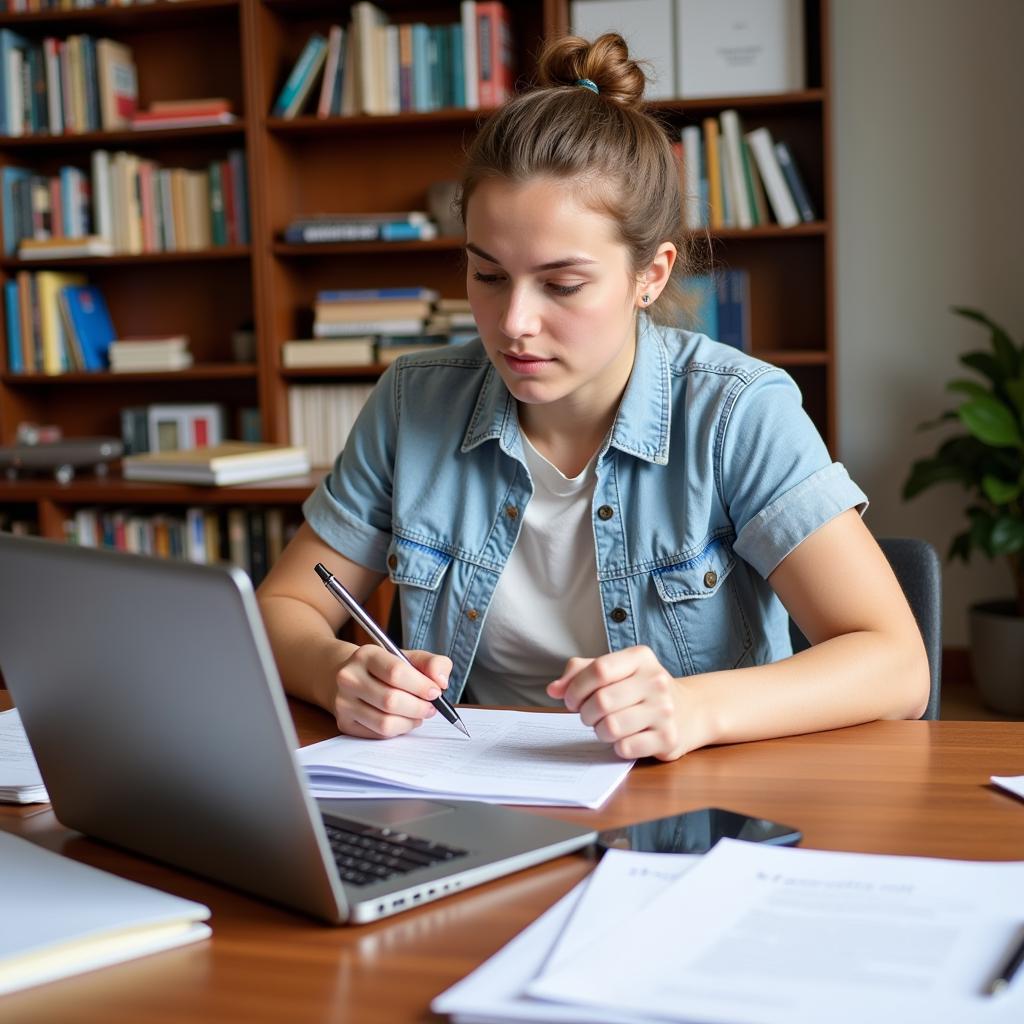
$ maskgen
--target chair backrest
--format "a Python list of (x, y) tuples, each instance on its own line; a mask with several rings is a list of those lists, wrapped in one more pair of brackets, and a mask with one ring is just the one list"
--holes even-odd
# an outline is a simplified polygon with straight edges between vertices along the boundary
[[(941, 563), (935, 548), (927, 541), (916, 538), (880, 538), (878, 542), (886, 556), (902, 588), (922, 634), (927, 655), (930, 675), (930, 692), (928, 705), (921, 719), (934, 720), (939, 719), (940, 703), (942, 647), (941, 634)], [(810, 644), (791, 619), (790, 630), (794, 653), (808, 648)]]

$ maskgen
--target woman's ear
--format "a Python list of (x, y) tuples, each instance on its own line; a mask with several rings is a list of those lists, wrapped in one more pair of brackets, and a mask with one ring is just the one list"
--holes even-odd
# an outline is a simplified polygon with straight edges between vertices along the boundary
[(635, 304), (642, 309), (649, 308), (662, 292), (669, 280), (677, 255), (677, 249), (672, 242), (664, 242), (659, 247), (654, 259), (644, 271), (638, 276), (635, 299)]

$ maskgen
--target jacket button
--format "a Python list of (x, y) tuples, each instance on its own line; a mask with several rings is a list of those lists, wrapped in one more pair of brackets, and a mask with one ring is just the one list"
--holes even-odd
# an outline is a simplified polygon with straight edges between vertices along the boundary
[(597, 512), (598, 516), (602, 520), (610, 520), (614, 515), (614, 509), (609, 505), (605, 504), (605, 505), (600, 506)]
[(479, 616), (478, 610), (474, 609), (470, 609), (466, 611), (467, 618), (471, 621), (476, 621)]
[(513, 505), (508, 505), (505, 511), (507, 516), (511, 519), (516, 519), (518, 515), (518, 509)]
[(388, 556), (387, 560), (387, 564), (389, 568), (393, 570), (397, 568), (398, 564), (398, 560), (397, 555), (392, 553)]
[(705, 573), (703, 580), (706, 588), (713, 588), (717, 582), (718, 578), (716, 573), (713, 571), (709, 571)]
[(628, 617), (628, 613), (622, 607), (616, 607), (611, 611), (610, 616), (613, 621), (617, 623), (622, 623)]

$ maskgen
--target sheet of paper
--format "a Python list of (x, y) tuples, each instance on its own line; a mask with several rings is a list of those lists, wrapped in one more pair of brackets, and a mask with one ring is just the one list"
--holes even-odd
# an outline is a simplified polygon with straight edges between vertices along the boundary
[(1024, 975), (999, 997), (983, 996), (983, 987), (1004, 957), (1024, 915), (1018, 894), (1024, 893), (1024, 862), (982, 863), (813, 851), (723, 840), (693, 868), (614, 930), (605, 931), (558, 966), (540, 975), (526, 989), (534, 996), (677, 1021), (728, 1022), (732, 1024), (818, 1024), (826, 1006), (829, 1024), (880, 1019), (923, 1024), (1024, 1020)]
[[(399, 788), (394, 795), (441, 795), (449, 799), (598, 808), (626, 777), (634, 762), (622, 760), (575, 715), (468, 708), (460, 708), (460, 715), (472, 735), (469, 740), (438, 715), (411, 733), (386, 742), (338, 736), (298, 750), (298, 759), (305, 769), (315, 798), (357, 795), (371, 783), (387, 783)], [(334, 788), (331, 779), (341, 779), (357, 792), (345, 792), (345, 787)], [(386, 795), (374, 785), (371, 796)]]
[(991, 776), (990, 781), (994, 784), (1006, 790), (1023, 799), (1024, 799), (1024, 776), (1003, 777), (999, 776)]
[(11, 802), (34, 802), (47, 801), (48, 797), (17, 708), (0, 713), (0, 800)]
[(457, 1021), (541, 1021), (559, 1024), (646, 1024), (651, 1018), (591, 1007), (562, 1005), (529, 997), (523, 992), (528, 983), (550, 966), (569, 958), (602, 931), (618, 928), (622, 920), (646, 901), (655, 898), (698, 859), (694, 856), (642, 853), (608, 850), (593, 873), (482, 966), (433, 1001), (433, 1012), (454, 1014)]

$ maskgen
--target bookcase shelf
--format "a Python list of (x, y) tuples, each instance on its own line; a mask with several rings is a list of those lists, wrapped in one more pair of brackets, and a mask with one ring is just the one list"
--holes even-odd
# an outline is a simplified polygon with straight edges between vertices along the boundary
[(243, 0), (155, 0), (151, 3), (64, 10), (53, 10), (0, 14), (0, 27), (9, 27), (18, 30), (38, 25), (48, 31), (55, 29), (64, 32), (106, 30), (116, 31), (139, 26), (164, 28), (207, 23), (212, 19), (219, 20), (237, 13)]
[[(244, 148), (248, 165), (251, 245), (191, 251), (44, 261), (0, 258), (0, 277), (8, 280), (21, 270), (62, 269), (81, 271), (104, 290), (118, 326), (125, 334), (188, 333), (197, 364), (189, 370), (170, 373), (28, 375), (8, 373), (0, 356), (0, 444), (12, 444), (18, 422), (57, 423), (67, 433), (118, 433), (120, 408), (157, 401), (220, 401), (231, 411), (258, 406), (265, 440), (289, 442), (288, 393), (290, 386), (374, 381), (384, 366), (286, 368), (281, 365), (281, 344), (306, 332), (318, 289), (425, 285), (452, 299), (466, 296), (461, 236), (422, 241), (294, 245), (282, 241), (284, 227), (301, 213), (425, 209), (427, 189), (435, 181), (457, 179), (466, 146), (487, 111), (455, 109), (378, 116), (281, 118), (268, 115), (275, 98), (310, 34), (349, 19), (351, 4), (330, 0), (160, 0), (140, 5), (0, 15), (0, 23), (33, 40), (82, 32), (119, 39), (132, 48), (138, 69), (140, 103), (205, 96), (227, 96), (241, 120), (233, 125), (188, 129), (0, 138), (0, 165), (26, 166), (51, 175), (63, 159), (84, 164), (93, 148), (134, 150), (196, 168), (227, 148)], [(734, 107), (748, 128), (763, 125), (789, 144), (814, 196), (820, 219), (788, 229), (775, 226), (693, 232), (695, 240), (705, 239), (717, 266), (748, 271), (753, 353), (788, 370), (803, 390), (805, 404), (831, 448), (835, 444), (832, 191), (828, 0), (804, 0), (807, 88), (783, 94), (660, 100), (650, 105), (671, 132)], [(59, 538), (61, 517), (86, 504), (299, 504), (322, 474), (316, 471), (302, 480), (206, 489), (80, 477), (65, 487), (47, 480), (0, 481), (0, 506), (38, 506), (41, 532)], [(507, 0), (513, 28), (517, 81), (530, 81), (544, 36), (569, 29), (570, 0)], [(459, 20), (459, 0), (376, 0), (393, 21), (453, 22)], [(256, 333), (256, 364), (232, 364), (231, 333), (249, 322)]]
[(25, 151), (44, 150), (96, 149), (116, 146), (133, 148), (182, 142), (190, 144), (207, 138), (211, 143), (234, 143), (245, 135), (245, 121), (241, 119), (230, 124), (211, 125), (192, 128), (155, 129), (59, 134), (54, 135), (42, 134), (0, 137), (0, 149), (18, 153), (18, 159), (25, 159)]

